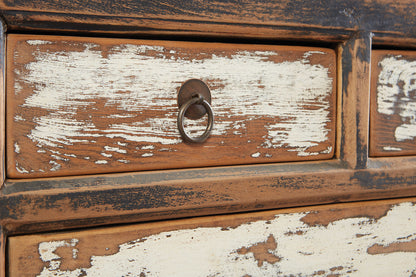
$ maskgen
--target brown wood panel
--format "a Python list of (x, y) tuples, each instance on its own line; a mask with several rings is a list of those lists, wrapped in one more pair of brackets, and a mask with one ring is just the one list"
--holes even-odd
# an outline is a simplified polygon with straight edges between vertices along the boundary
[(260, 1), (255, 0), (245, 1), (228, 1), (222, 0), (214, 2), (188, 1), (176, 1), (168, 4), (163, 1), (81, 1), (21, 0), (17, 1), (1, 0), (0, 5), (1, 13), (12, 30), (56, 30), (116, 33), (128, 35), (137, 34), (166, 34), (209, 35), (243, 37), (257, 37), (295, 39), (311, 39), (323, 41), (342, 41), (357, 30), (372, 31), (375, 35), (374, 40), (386, 44), (405, 43), (415, 45), (415, 9), (414, 0), (404, 0), (399, 2), (391, 0), (376, 0), (368, 1), (352, 0), (344, 1), (324, 0), (314, 1), (290, 0)]
[(375, 50), (372, 54), (371, 98), (370, 156), (389, 156), (412, 155), (416, 154), (416, 51), (403, 51)]
[(0, 224), (6, 228), (9, 234), (17, 234), (124, 223), (228, 213), (320, 204), (412, 196), (416, 196), (416, 157), (406, 158), (385, 158), (371, 159), (370, 168), (363, 170), (346, 169), (345, 163), (337, 161), (328, 161), (212, 168), (117, 174), (79, 177), (49, 178), (34, 180), (8, 180), (0, 196)]
[(254, 213), (199, 218), (77, 231), (9, 237), (9, 276), (48, 276), (65, 274), (65, 276), (168, 276), (301, 276), (331, 275), (344, 276), (410, 276), (416, 274), (416, 197), (407, 199), (331, 205)]
[[(66, 37), (10, 35), (8, 39), (8, 100), (8, 146), (8, 177), (23, 178), (41, 176), (57, 176), (170, 168), (326, 159), (333, 157), (335, 136), (336, 61), (334, 51), (330, 49), (302, 47), (161, 41), (145, 41)], [(182, 83), (191, 78), (202, 79), (210, 88), (215, 119), (214, 128), (208, 140), (201, 144), (189, 144), (183, 142), (177, 129), (177, 93)], [(188, 120), (188, 132), (203, 130), (206, 123)]]
[(5, 66), (6, 44), (6, 37), (5, 33), (6, 31), (6, 27), (3, 20), (0, 18), (0, 190), (3, 185), (6, 177), (6, 166), (5, 155), (6, 149), (5, 145), (6, 129), (5, 125), (6, 119), (6, 99), (5, 94), (6, 96), (5, 83)]
[(340, 45), (338, 49), (338, 86), (342, 93), (338, 99), (339, 112), (338, 121), (337, 151), (338, 150), (337, 156), (342, 160), (348, 163), (351, 168), (361, 169), (366, 168), (367, 164), (368, 150), (369, 101), (369, 95), (370, 91), (369, 84), (370, 75), (371, 39), (371, 34), (367, 32), (358, 32), (347, 41)]
[(0, 226), (0, 277), (6, 277), (6, 240), (6, 235), (2, 226)]

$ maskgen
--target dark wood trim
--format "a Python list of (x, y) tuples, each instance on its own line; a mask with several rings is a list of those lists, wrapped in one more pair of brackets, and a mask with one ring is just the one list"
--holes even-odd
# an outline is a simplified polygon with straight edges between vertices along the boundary
[[(370, 270), (373, 276), (398, 276), (402, 272), (414, 272), (414, 240), (416, 197), (390, 200), (383, 200), (307, 207), (228, 215), (204, 217), (100, 228), (96, 228), (10, 237), (8, 241), (8, 273), (10, 277), (36, 276), (40, 273), (51, 272), (50, 276), (64, 271), (75, 273), (77, 268), (80, 276), (129, 276), (126, 271), (111, 275), (99, 270), (103, 262), (99, 257), (105, 257), (107, 266), (123, 270), (121, 255), (128, 256), (130, 265), (135, 263), (134, 273), (139, 277), (141, 269), (145, 268), (146, 276), (151, 274), (166, 276), (170, 274), (154, 272), (154, 259), (160, 264), (171, 266), (172, 255), (180, 255), (174, 275), (184, 271), (183, 276), (195, 276), (197, 272), (205, 276), (230, 276), (229, 266), (216, 266), (226, 263), (244, 274), (244, 269), (252, 271), (251, 276), (268, 276), (268, 272), (274, 271), (276, 276), (347, 276), (352, 272), (365, 277)], [(276, 244), (280, 260), (276, 261), (265, 258), (272, 263), (260, 267), (255, 271), (246, 263), (262, 261), (267, 254), (272, 254)], [(256, 261), (249, 256), (242, 259), (238, 256), (231, 262), (229, 256), (237, 249), (254, 249), (250, 245), (255, 245)], [(196, 263), (209, 261), (203, 269), (191, 271), (184, 260), (192, 260)], [(51, 257), (41, 253), (55, 253), (58, 270), (53, 272), (47, 271)], [(302, 253), (308, 253), (307, 257), (293, 255), (293, 246)], [(176, 242), (185, 244), (179, 252), (172, 245)], [(287, 268), (284, 263), (295, 264), (296, 271)], [(223, 242), (227, 250), (221, 254), (215, 250), (223, 249)], [(400, 262), (385, 261), (389, 258), (396, 260), (399, 255)], [(380, 265), (389, 270), (387, 274), (377, 266)], [(267, 237), (271, 238), (267, 244), (262, 243)], [(143, 250), (147, 252), (143, 257), (138, 258)], [(153, 246), (161, 252), (153, 251)], [(283, 260), (283, 265), (275, 264)], [(308, 264), (303, 266), (299, 260)], [(77, 253), (76, 259), (71, 255)]]
[(293, 164), (277, 164), (257, 166), (244, 166), (118, 174), (82, 177), (73, 177), (32, 180), (8, 180), (0, 198), (2, 205), (0, 209), (0, 223), (11, 234), (18, 234), (125, 223), (139, 222), (187, 217), (230, 213), (332, 203), (416, 196), (416, 162), (414, 158), (403, 163), (397, 161), (390, 166), (388, 159), (372, 160), (372, 168), (358, 170), (348, 169), (343, 162), (336, 161), (320, 162), (306, 162)]
[(366, 168), (367, 164), (368, 152), (369, 114), (370, 81), (371, 73), (370, 69), (371, 51), (371, 33), (367, 32), (358, 32), (348, 40), (339, 46), (338, 57), (338, 87), (341, 92), (338, 100), (339, 114), (339, 118), (338, 143), (338, 156), (342, 161), (346, 161), (349, 166), (354, 169), (361, 169)]
[(6, 35), (5, 35), (7, 27), (0, 16), (0, 156), (0, 188), (2, 187), (5, 181), (6, 175), (5, 147), (5, 130), (6, 112), (5, 97), (6, 93), (5, 82), (5, 63), (6, 41)]
[(391, 0), (379, 0), (369, 1), (351, 0), (345, 1), (325, 0), (303, 1), (299, 0), (251, 1), (218, 1), (214, 3), (195, 1), (177, 1), (168, 5), (162, 1), (79, 1), (21, 0), (17, 1), (1, 0), (0, 11), (12, 31), (64, 31), (132, 35), (155, 34), (161, 35), (172, 34), (230, 37), (251, 37), (327, 41), (342, 41), (358, 30), (362, 30), (374, 33), (374, 43), (389, 45), (405, 44), (409, 47), (416, 47), (416, 8), (413, 0), (405, 0), (398, 2)]
[(0, 226), (0, 277), (6, 277), (6, 243), (7, 239), (6, 235), (2, 226)]

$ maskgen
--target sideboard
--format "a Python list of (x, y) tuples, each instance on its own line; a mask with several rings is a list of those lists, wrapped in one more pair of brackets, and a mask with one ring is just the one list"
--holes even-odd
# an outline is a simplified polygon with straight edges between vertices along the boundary
[(401, 276), (416, 276), (416, 3), (412, 0), (330, 1), (169, 1), (106, 1), (0, 0), (0, 77), (0, 176), (0, 276)]

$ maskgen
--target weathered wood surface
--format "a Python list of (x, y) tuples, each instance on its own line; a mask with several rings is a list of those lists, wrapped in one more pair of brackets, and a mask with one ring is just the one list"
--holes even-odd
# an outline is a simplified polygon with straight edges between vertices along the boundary
[(348, 163), (349, 167), (357, 169), (362, 169), (367, 167), (368, 150), (369, 100), (369, 90), (371, 47), (371, 34), (367, 32), (359, 32), (338, 47), (338, 78), (339, 88), (343, 91), (338, 98), (338, 110), (337, 157)]
[(412, 196), (416, 196), (416, 157), (411, 157), (401, 158), (372, 159), (371, 168), (364, 170), (354, 170), (346, 168), (345, 163), (337, 161), (304, 162), (280, 164), (223, 167), (104, 175), (26, 180), (8, 180), (0, 195), (0, 223), (10, 235), (84, 227), (146, 221), (259, 210), (298, 206)]
[(6, 45), (6, 37), (5, 33), (6, 31), (6, 27), (3, 20), (0, 17), (0, 190), (3, 185), (6, 178), (6, 163), (5, 159), (6, 153), (5, 137), (6, 129), (5, 125), (6, 121), (6, 110), (5, 106), (6, 99), (5, 94), (6, 96), (5, 79), (5, 67)]
[(416, 51), (397, 51), (377, 50), (373, 51), (372, 60), (371, 95), (371, 107), (370, 154), (373, 156), (389, 156), (412, 155), (416, 154)]
[(246, 214), (200, 218), (71, 232), (9, 237), (9, 276), (189, 276), (390, 276), (414, 276), (416, 272), (416, 198), (410, 199), (344, 204)]
[(0, 226), (0, 277), (6, 277), (6, 242), (7, 240), (6, 235), (2, 226)]
[(343, 1), (329, 0), (319, 0), (305, 1), (301, 0), (247, 1), (229, 1), (203, 2), (194, 0), (178, 1), (167, 3), (163, 1), (137, 1), (133, 0), (123, 1), (85, 1), (21, 0), (17, 1), (4, 0), (0, 2), (0, 11), (12, 30), (30, 30), (102, 32), (130, 35), (139, 34), (174, 34), (198, 36), (248, 37), (290, 39), (311, 39), (321, 41), (342, 41), (359, 29), (375, 33), (374, 40), (379, 43), (388, 44), (401, 44), (405, 43), (415, 45), (416, 41), (416, 25), (414, 0), (374, 0), (370, 1), (352, 0)]
[[(8, 177), (15, 178), (42, 176), (54, 176), (203, 166), (325, 159), (333, 157), (335, 138), (335, 106), (336, 64), (334, 51), (329, 49), (278, 46), (121, 40), (90, 38), (44, 37), (11, 34), (8, 38), (8, 130)], [(202, 79), (210, 88), (215, 119), (214, 128), (208, 140), (202, 144), (190, 145), (183, 142), (177, 129), (177, 92), (182, 83), (191, 78)], [(190, 121), (188, 130), (204, 130), (206, 122)]]

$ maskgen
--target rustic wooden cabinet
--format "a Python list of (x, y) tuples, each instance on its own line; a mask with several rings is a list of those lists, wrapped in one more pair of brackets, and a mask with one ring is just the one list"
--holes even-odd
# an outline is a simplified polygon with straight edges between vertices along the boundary
[[(0, 2), (2, 21), (0, 45), (1, 87), (0, 104), (0, 169), (2, 178), (0, 186), (0, 276), (416, 276), (416, 26), (416, 4), (414, 0), (394, 1), (219, 1), (215, 2), (187, 1), (4, 1)], [(199, 79), (210, 89), (214, 125), (207, 140), (201, 143), (185, 142), (178, 130), (178, 95), (185, 81)], [(203, 119), (187, 119), (185, 129), (194, 137), (204, 132), (207, 121)]]

